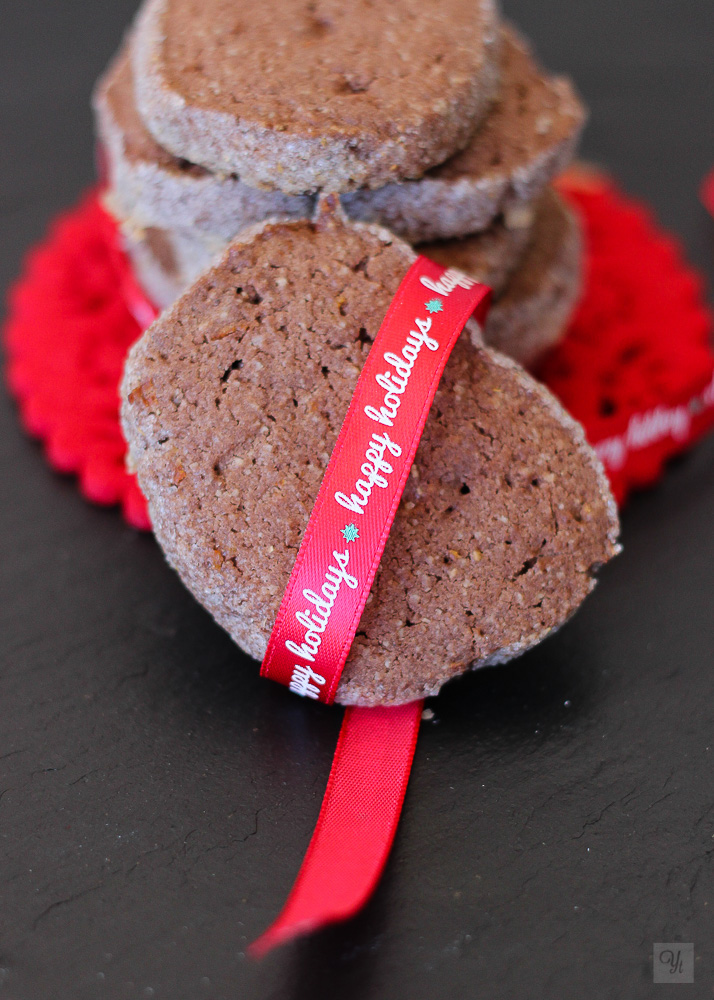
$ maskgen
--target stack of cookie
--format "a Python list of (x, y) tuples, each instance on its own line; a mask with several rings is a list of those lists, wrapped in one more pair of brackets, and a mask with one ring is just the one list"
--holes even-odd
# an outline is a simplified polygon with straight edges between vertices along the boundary
[[(547, 182), (569, 159), (583, 121), (583, 110), (568, 83), (543, 76), (513, 29), (500, 27), (492, 0), (349, 0), (269, 0), (245, 10), (233, 0), (148, 0), (124, 48), (98, 89), (96, 105), (109, 162), (110, 202), (121, 221), (139, 278), (158, 303), (168, 307), (129, 352), (121, 391), (123, 430), (158, 542), (185, 584), (245, 651), (261, 660), (342, 421), (380, 325), (419, 249), (492, 285), (498, 295), (485, 336), (521, 360), (532, 360), (560, 331), (577, 291), (581, 255), (577, 228)], [(346, 704), (396, 704), (436, 693), (446, 680), (474, 666), (507, 661), (566, 621), (594, 584), (595, 570), (617, 552), (617, 514), (602, 468), (580, 429), (543, 387), (513, 361), (483, 345), (476, 323), (449, 356), (336, 696)]]
[(544, 74), (516, 30), (500, 23), (494, 0), (444, 0), (439, 6), (403, 0), (376, 5), (370, 0), (276, 0), (251, 9), (223, 0), (147, 0), (122, 48), (96, 89), (94, 104), (107, 171), (106, 203), (118, 220), (138, 278), (158, 307), (167, 307), (211, 264), (237, 234), (267, 218), (302, 219), (312, 216), (321, 193), (337, 193), (348, 218), (384, 226), (439, 262), (457, 267), (494, 287), (495, 303), (485, 333), (486, 341), (528, 365), (561, 335), (580, 289), (581, 243), (576, 222), (548, 183), (571, 159), (584, 121), (584, 110), (569, 81)]

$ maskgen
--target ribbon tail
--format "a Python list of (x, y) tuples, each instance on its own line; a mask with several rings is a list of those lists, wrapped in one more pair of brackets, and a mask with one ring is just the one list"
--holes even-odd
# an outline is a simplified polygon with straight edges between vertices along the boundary
[(391, 708), (350, 708), (346, 710), (319, 818), (296, 882), (279, 917), (248, 949), (252, 957), (259, 958), (275, 947), (334, 922), (345, 920), (356, 914), (370, 897), (380, 878), (394, 838), (410, 773), (423, 706), (422, 700)]

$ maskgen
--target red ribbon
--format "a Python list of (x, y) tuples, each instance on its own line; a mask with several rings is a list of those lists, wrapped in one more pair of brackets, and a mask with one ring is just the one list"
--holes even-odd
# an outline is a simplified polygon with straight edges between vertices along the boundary
[(273, 924), (248, 950), (257, 959), (276, 946), (330, 923), (346, 919), (356, 914), (372, 894), (386, 862), (395, 834), (411, 768), (423, 704), (418, 701), (392, 708), (350, 708), (346, 710), (318, 822), (295, 884), (282, 912)]
[[(419, 256), (401, 283), (369, 352), (331, 457), (270, 637), (261, 673), (284, 684), (297, 693), (331, 704), (389, 533), (439, 381), (454, 344), (471, 314), (484, 321), (491, 290), (454, 270), (448, 270)], [(279, 918), (249, 949), (255, 958), (292, 938), (354, 915), (371, 895), (385, 865), (397, 826), (411, 767), (423, 703), (419, 701), (393, 708), (350, 708), (346, 712), (320, 816), (296, 883)]]
[(471, 314), (483, 320), (490, 300), (490, 289), (453, 269), (448, 270), (420, 255), (409, 269), (398, 289), (367, 357), (329, 462), (268, 643), (260, 674), (284, 684), (297, 693), (332, 704), (347, 656), (348, 656), (418, 445), (441, 376), (453, 346)]

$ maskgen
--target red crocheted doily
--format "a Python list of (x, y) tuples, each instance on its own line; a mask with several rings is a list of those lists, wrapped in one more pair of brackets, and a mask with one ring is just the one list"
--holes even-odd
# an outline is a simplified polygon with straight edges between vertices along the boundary
[(27, 255), (22, 275), (9, 292), (9, 315), (4, 330), (7, 382), (19, 405), (20, 416), (26, 431), (43, 442), (48, 463), (59, 472), (76, 474), (82, 494), (92, 502), (107, 505), (120, 504), (126, 521), (138, 528), (151, 531), (146, 505), (135, 479), (125, 471), (126, 446), (120, 428), (118, 387), (126, 354), (142, 329), (129, 311), (119, 282), (114, 224), (102, 208), (96, 192), (91, 192), (74, 208), (54, 221), (46, 238)]
[[(657, 228), (646, 209), (621, 194), (604, 178), (572, 174), (558, 184), (582, 218), (587, 248), (585, 293), (565, 339), (546, 358), (537, 372), (582, 424), (605, 464), (619, 503), (632, 488), (647, 486), (658, 478), (667, 459), (714, 426), (714, 355), (710, 343), (711, 321), (699, 276), (687, 266), (676, 240)], [(102, 208), (96, 192), (91, 192), (73, 209), (56, 220), (45, 240), (27, 255), (23, 274), (11, 290), (4, 339), (7, 355), (7, 379), (27, 432), (43, 441), (48, 461), (58, 472), (77, 474), (81, 491), (91, 502), (120, 505), (125, 519), (136, 528), (151, 530), (145, 503), (134, 478), (124, 470), (125, 448), (118, 420), (118, 386), (126, 352), (152, 316), (118, 247), (116, 226)]]
[(622, 504), (632, 489), (649, 486), (662, 475), (666, 461), (714, 427), (714, 354), (711, 341), (712, 317), (706, 302), (703, 278), (685, 262), (680, 242), (657, 226), (647, 207), (623, 195), (604, 176), (573, 170), (558, 185), (582, 219), (587, 248), (584, 293), (564, 340), (546, 357), (536, 373), (584, 426), (607, 471), (618, 502)]

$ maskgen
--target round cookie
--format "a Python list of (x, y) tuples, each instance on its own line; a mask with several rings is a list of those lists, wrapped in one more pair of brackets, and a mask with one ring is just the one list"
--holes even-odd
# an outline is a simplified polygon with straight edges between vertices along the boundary
[[(521, 222), (526, 226), (533, 215), (535, 220), (525, 231), (530, 244), (519, 256), (516, 268), (508, 272), (508, 283), (504, 291), (503, 284), (493, 286), (496, 298), (483, 331), (486, 344), (496, 348), (525, 366), (532, 366), (564, 333), (581, 291), (583, 259), (582, 238), (578, 221), (556, 192), (549, 188), (527, 214), (521, 213)], [(480, 281), (490, 284), (493, 272), (489, 264), (489, 232), (478, 236), (426, 244), (419, 247), (419, 251), (448, 267), (456, 267)]]
[(268, 0), (244, 9), (227, 0), (148, 0), (138, 17), (134, 51), (135, 86), (138, 111), (158, 142), (177, 156), (221, 172), (238, 174), (245, 183), (297, 194), (319, 190), (344, 191), (417, 176), (465, 146), (492, 99), (497, 79), (497, 13), (494, 0), (442, 0), (438, 5), (409, 0), (388, 0), (376, 6), (369, 0), (311, 0)]
[[(155, 533), (167, 557), (192, 592), (245, 651), (261, 658), (329, 457), (368, 349), (414, 252), (386, 231), (322, 219), (317, 222), (265, 224), (232, 243), (219, 263), (153, 324), (130, 352), (122, 388), (122, 419), (133, 465), (148, 501)], [(474, 349), (467, 335), (460, 338), (446, 367), (336, 697), (344, 704), (397, 704), (436, 693), (445, 681), (471, 667), (506, 661), (540, 640), (569, 617), (594, 585), (594, 571), (617, 551), (617, 513), (603, 470), (580, 429), (549, 393), (512, 362), (486, 349)]]
[(502, 30), (502, 52), (501, 86), (498, 99), (464, 150), (425, 174), (420, 180), (388, 185), (376, 191), (359, 191), (342, 197), (345, 210), (352, 219), (380, 222), (413, 243), (450, 238), (483, 231), (498, 216), (533, 200), (571, 160), (586, 120), (585, 110), (568, 78), (547, 76), (535, 62), (528, 43), (510, 26)]
[(578, 220), (555, 192), (550, 190), (545, 208), (537, 214), (530, 244), (505, 291), (491, 311), (484, 335), (487, 343), (513, 358), (523, 365), (531, 367), (562, 338), (580, 297), (583, 280), (583, 240)]
[[(363, 191), (342, 197), (346, 214), (382, 223), (412, 242), (455, 237), (487, 229), (499, 213), (517, 214), (570, 159), (583, 123), (584, 112), (568, 81), (541, 73), (524, 43), (510, 27), (501, 30), (502, 69), (500, 95), (466, 150), (442, 168), (454, 175), (448, 182), (436, 171), (417, 181), (389, 185), (382, 191)], [(137, 225), (186, 230), (193, 229), (229, 240), (246, 226), (274, 215), (288, 218), (311, 217), (316, 198), (250, 188), (234, 175), (216, 174), (171, 155), (155, 141), (136, 111), (128, 40), (95, 88), (94, 103), (98, 133), (106, 149), (110, 178), (109, 205), (116, 215)]]

